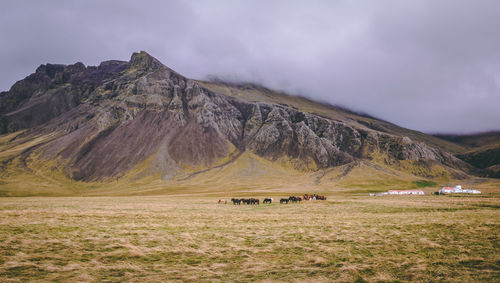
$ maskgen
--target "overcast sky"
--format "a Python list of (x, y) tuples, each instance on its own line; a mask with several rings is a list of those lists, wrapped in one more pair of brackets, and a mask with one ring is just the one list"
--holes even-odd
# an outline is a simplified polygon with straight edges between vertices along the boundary
[(0, 3), (0, 90), (8, 90), (12, 84), (33, 72), (38, 65), (49, 62), (69, 64), (80, 61), (87, 65), (96, 65), (102, 61), (111, 59), (128, 60), (133, 51), (145, 50), (168, 66), (190, 78), (203, 79), (210, 75), (233, 81), (248, 81), (361, 111), (406, 127), (430, 133), (466, 133), (500, 129), (500, 1), (475, 0), (355, 1), (235, 1), (143, 1), (69, 1), (37, 1), (5, 0)]

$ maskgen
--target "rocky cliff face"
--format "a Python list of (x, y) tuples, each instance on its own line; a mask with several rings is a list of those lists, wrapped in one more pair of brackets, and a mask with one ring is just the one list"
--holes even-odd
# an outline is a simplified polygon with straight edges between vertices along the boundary
[(410, 138), (386, 133), (301, 111), (289, 106), (271, 103), (245, 101), (218, 93), (203, 87), (196, 81), (188, 79), (168, 68), (145, 52), (133, 53), (130, 62), (107, 61), (96, 67), (86, 67), (80, 63), (68, 66), (47, 64), (39, 67), (35, 73), (16, 83), (11, 89), (0, 96), (1, 131), (5, 133), (26, 129), (22, 136), (34, 136), (56, 132), (54, 138), (29, 150), (27, 154), (38, 154), (47, 160), (57, 160), (67, 175), (75, 179), (88, 181), (121, 177), (130, 170), (147, 161), (147, 165), (137, 173), (137, 177), (159, 173), (162, 179), (188, 178), (194, 174), (211, 168), (223, 166), (237, 159), (242, 152), (249, 151), (272, 161), (290, 163), (296, 170), (311, 171), (347, 164), (357, 159), (370, 159), (375, 154), (383, 155), (389, 163), (401, 160), (430, 160), (453, 168), (464, 169), (467, 165), (450, 154), (421, 142), (414, 142)]
[(22, 129), (29, 128), (43, 124), (77, 106), (84, 100), (105, 80), (110, 78), (120, 72), (126, 67), (127, 63), (118, 61), (107, 61), (102, 63), (97, 67), (86, 67), (80, 62), (70, 66), (48, 64), (39, 66), (35, 73), (20, 81), (14, 84), (8, 92), (4, 92), (0, 94), (0, 112), (1, 116), (0, 125), (0, 133), (12, 132)]

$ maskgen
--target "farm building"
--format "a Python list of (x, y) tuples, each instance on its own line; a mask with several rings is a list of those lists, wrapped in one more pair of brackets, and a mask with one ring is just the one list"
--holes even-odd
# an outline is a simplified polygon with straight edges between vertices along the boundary
[(377, 196), (388, 195), (388, 192), (383, 192), (379, 193), (370, 193), (370, 196)]
[(474, 194), (481, 194), (481, 191), (480, 191), (473, 189), (461, 189), (463, 188), (459, 185), (458, 185), (454, 187), (444, 187), (440, 190), (439, 191), (440, 194), (448, 194), (457, 193)]
[(424, 191), (420, 190), (389, 190), (388, 193), (390, 195), (423, 195), (425, 194)]
[(455, 187), (443, 187), (440, 191), (439, 189), (439, 193), (442, 194), (446, 194), (453, 193), (455, 191)]
[(374, 196), (391, 195), (423, 195), (425, 194), (424, 191), (420, 190), (388, 190), (390, 191), (379, 193), (370, 193), (370, 196)]

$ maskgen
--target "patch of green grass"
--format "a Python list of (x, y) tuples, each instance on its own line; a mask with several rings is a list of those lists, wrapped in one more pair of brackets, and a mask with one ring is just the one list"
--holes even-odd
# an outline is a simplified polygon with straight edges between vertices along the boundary
[(425, 180), (418, 180), (413, 182), (418, 188), (431, 187), (436, 187), (437, 185), (438, 184), (433, 181)]
[(17, 266), (6, 268), (4, 272), (0, 272), (0, 278), (4, 276), (8, 278), (38, 278), (42, 277), (47, 274), (48, 274), (48, 271), (39, 267), (31, 265), (20, 265), (22, 266)]

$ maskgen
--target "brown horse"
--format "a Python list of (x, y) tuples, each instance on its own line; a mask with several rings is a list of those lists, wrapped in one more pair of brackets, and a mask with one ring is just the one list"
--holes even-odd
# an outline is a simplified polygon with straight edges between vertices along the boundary
[(250, 200), (250, 204), (259, 205), (260, 205), (260, 200), (259, 199), (251, 198)]
[(308, 194), (304, 194), (303, 197), (304, 200), (326, 200), (326, 196), (323, 196), (315, 194), (310, 195)]

